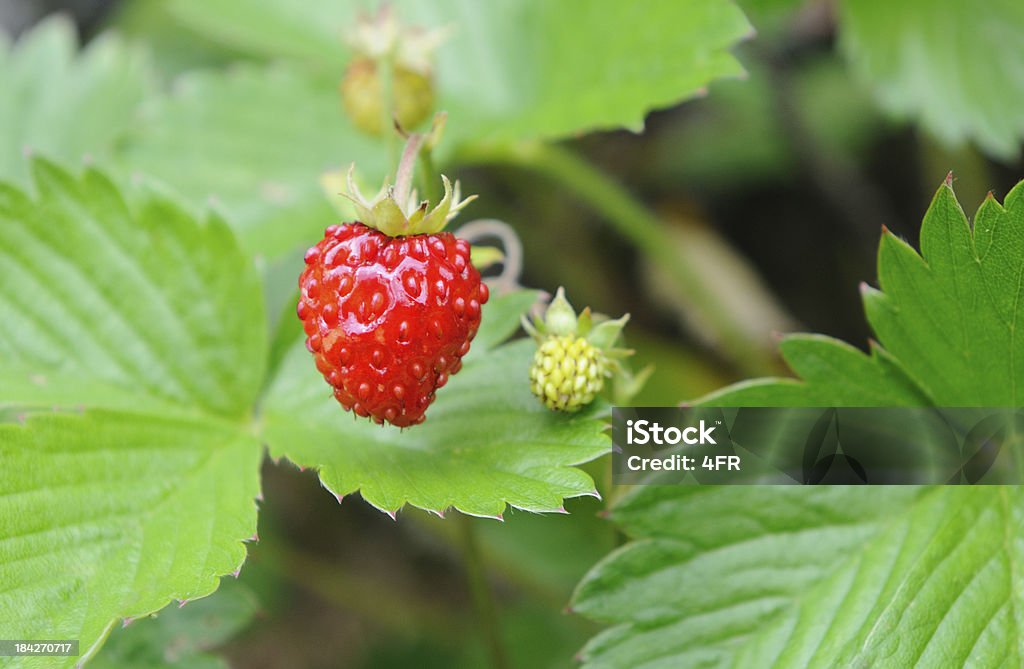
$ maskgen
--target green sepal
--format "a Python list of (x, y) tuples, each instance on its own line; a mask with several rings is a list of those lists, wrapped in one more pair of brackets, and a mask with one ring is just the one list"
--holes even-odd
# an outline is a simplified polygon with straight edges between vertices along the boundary
[(544, 319), (545, 333), (558, 336), (576, 334), (578, 321), (576, 313), (572, 306), (565, 297), (563, 288), (559, 287), (554, 298), (546, 311)]
[(614, 320), (605, 320), (595, 325), (587, 337), (588, 341), (596, 347), (607, 352), (612, 348), (621, 334), (624, 327), (630, 318), (628, 313), (619, 318)]
[(576, 334), (582, 337), (587, 337), (593, 328), (594, 318), (589, 306), (584, 308), (582, 312), (578, 315), (577, 322)]
[(418, 200), (416, 191), (411, 188), (413, 168), (425, 140), (424, 135), (415, 134), (409, 138), (397, 171), (396, 183), (392, 187), (387, 179), (376, 196), (368, 201), (361, 193), (354, 179), (354, 163), (349, 169), (346, 181), (347, 192), (343, 195), (353, 203), (360, 222), (391, 237), (438, 233), (468, 204), (476, 199), (476, 195), (461, 199), (459, 182), (452, 183), (446, 176), (441, 175), (444, 196), (432, 210), (428, 200)]

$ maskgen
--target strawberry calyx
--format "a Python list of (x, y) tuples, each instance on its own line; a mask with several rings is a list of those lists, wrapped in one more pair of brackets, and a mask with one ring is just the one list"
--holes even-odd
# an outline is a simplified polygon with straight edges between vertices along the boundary
[(523, 317), (522, 324), (527, 333), (540, 343), (549, 336), (576, 336), (584, 339), (611, 359), (619, 359), (629, 356), (633, 351), (615, 346), (630, 316), (626, 314), (615, 320), (602, 315), (592, 313), (588, 306), (578, 314), (566, 298), (563, 287), (559, 287), (543, 316), (535, 315), (531, 321)]
[[(386, 179), (380, 191), (369, 200), (363, 196), (354, 180), (354, 165), (349, 169), (346, 181), (347, 192), (343, 194), (353, 203), (359, 222), (392, 237), (439, 233), (467, 204), (476, 199), (476, 194), (462, 199), (458, 180), (454, 184), (442, 174), (443, 196), (433, 208), (428, 200), (420, 200), (412, 186), (412, 177), (419, 153), (427, 137), (421, 134), (414, 134), (409, 137), (399, 164), (394, 185)], [(439, 122), (431, 134), (435, 136), (441, 131)]]

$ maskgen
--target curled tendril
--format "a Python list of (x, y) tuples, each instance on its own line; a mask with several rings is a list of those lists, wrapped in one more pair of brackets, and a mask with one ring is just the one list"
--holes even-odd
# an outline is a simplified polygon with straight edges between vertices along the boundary
[(513, 228), (503, 221), (496, 219), (476, 219), (463, 225), (453, 234), (475, 245), (483, 240), (498, 240), (502, 248), (501, 272), (496, 276), (486, 278), (491, 290), (499, 294), (513, 291), (522, 287), (519, 282), (523, 264), (523, 250), (521, 241)]

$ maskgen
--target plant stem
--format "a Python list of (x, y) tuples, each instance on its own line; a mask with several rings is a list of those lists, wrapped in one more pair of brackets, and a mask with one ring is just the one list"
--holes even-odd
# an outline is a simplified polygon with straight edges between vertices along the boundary
[(493, 669), (511, 669), (501, 636), (493, 594), (489, 586), (476, 532), (474, 518), (460, 514), (457, 521), (460, 525), (462, 544), (462, 551), (465, 563), (467, 579), (483, 636), (491, 657)]
[(528, 169), (555, 180), (586, 202), (670, 276), (686, 291), (695, 309), (714, 330), (724, 355), (731, 360), (740, 372), (750, 375), (760, 375), (778, 372), (779, 366), (772, 355), (745, 333), (736, 316), (720, 303), (708, 288), (706, 279), (682, 262), (670, 243), (659, 219), (615, 180), (565, 148), (537, 142), (528, 143), (475, 145), (459, 153), (457, 158), (462, 163), (505, 164)]

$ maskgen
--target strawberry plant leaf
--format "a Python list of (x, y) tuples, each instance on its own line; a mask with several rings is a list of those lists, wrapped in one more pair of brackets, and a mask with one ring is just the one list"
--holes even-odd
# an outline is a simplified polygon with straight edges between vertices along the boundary
[(137, 106), (154, 87), (148, 60), (140, 49), (129, 47), (112, 34), (101, 35), (79, 54), (74, 26), (66, 18), (58, 16), (43, 21), (11, 47), (0, 32), (0, 144), (0, 179), (14, 180), (27, 186), (29, 177), (23, 153), (38, 152), (68, 161), (101, 160), (110, 154), (115, 141), (133, 120)]
[(801, 488), (773, 487), (651, 487), (621, 500), (612, 516), (635, 540), (597, 565), (577, 588), (573, 609), (614, 625), (590, 641), (582, 653), (585, 667), (671, 666), (675, 667), (998, 666), (1017, 663), (1024, 630), (1012, 611), (1024, 604), (1016, 579), (1020, 564), (1021, 493), (1014, 487), (943, 488), (822, 486)]
[(168, 199), (148, 194), (129, 207), (111, 181), (95, 169), (76, 177), (38, 157), (30, 164), (35, 194), (0, 185), (0, 404), (17, 422), (0, 423), (0, 626), (12, 638), (78, 638), (83, 656), (93, 654), (116, 621), (153, 613), (173, 599), (188, 600), (207, 595), (217, 587), (220, 576), (238, 570), (247, 554), (241, 542), (255, 535), (261, 444), (248, 427), (248, 418), (262, 381), (266, 346), (259, 280), (224, 223), (215, 218), (199, 223)]
[(0, 372), (6, 382), (0, 387), (0, 401), (47, 407), (54, 405), (131, 408), (170, 404), (188, 412), (197, 409), (235, 418), (247, 415), (256, 398), (263, 375), (263, 352), (267, 346), (258, 278), (249, 261), (239, 252), (229, 229), (216, 217), (198, 225), (180, 206), (165, 198), (149, 197), (133, 211), (127, 207), (116, 187), (99, 171), (89, 169), (78, 179), (44, 159), (35, 159), (31, 167), (38, 196), (34, 198), (16, 188), (0, 185), (0, 294), (5, 317), (0, 321)]
[[(871, 85), (880, 104), (895, 115), (917, 119), (939, 139), (948, 144), (960, 144), (969, 139), (993, 156), (1009, 160), (1018, 155), (1024, 135), (1024, 81), (1019, 75), (1019, 64), (1024, 58), (1024, 42), (1018, 38), (1024, 28), (1024, 5), (1014, 0), (997, 0), (982, 7), (969, 3), (916, 0), (894, 3), (883, 0), (846, 0), (841, 5), (841, 44), (855, 70)], [(962, 39), (967, 35), (984, 37), (980, 39)]]
[[(577, 587), (571, 609), (612, 626), (590, 641), (581, 654), (586, 667), (731, 667), (738, 649), (787, 612), (801, 593), (832, 576), (836, 564), (850, 557), (890, 516), (922, 494), (911, 487), (888, 487), (871, 496), (853, 487), (788, 488), (655, 486), (641, 489), (617, 502), (610, 517), (634, 540), (596, 565)], [(751, 666), (770, 666), (760, 660)]]
[[(645, 114), (653, 108), (666, 107), (700, 93), (712, 79), (742, 75), (742, 68), (727, 50), (752, 31), (741, 11), (729, 0), (647, 3), (641, 13), (629, 3), (571, 3), (446, 0), (442, 2), (395, 2), (396, 13), (406, 23), (433, 28), (454, 25), (452, 37), (437, 51), (438, 108), (450, 112), (449, 136), (470, 140), (505, 140), (525, 138), (559, 138), (593, 130), (623, 127), (642, 129)], [(213, 0), (200, 6), (184, 0), (171, 3), (171, 11), (192, 28), (253, 53), (294, 59), (339, 78), (349, 55), (341, 37), (360, 11), (371, 10), (376, 3), (321, 0), (303, 3), (301, 10), (286, 0), (269, 0), (256, 7), (238, 0)]]
[(566, 497), (597, 494), (590, 476), (573, 467), (607, 452), (610, 445), (600, 407), (573, 415), (559, 415), (546, 410), (529, 391), (527, 373), (535, 346), (528, 339), (497, 346), (499, 338), (512, 332), (525, 305), (534, 298), (514, 293), (486, 304), (479, 339), (465, 359), (463, 369), (440, 391), (423, 424), (406, 430), (377, 425), (344, 412), (313, 365), (313, 360), (300, 339), (286, 356), (262, 406), (263, 432), (274, 457), (285, 457), (299, 465), (318, 469), (323, 486), (339, 497), (358, 491), (367, 502), (391, 514), (407, 504), (440, 513), (452, 507), (472, 515), (500, 517), (507, 505), (534, 511), (558, 511)]
[(190, 669), (228, 669), (227, 661), (210, 651), (230, 640), (250, 624), (259, 607), (252, 592), (236, 581), (228, 580), (223, 583), (216, 594), (180, 608), (172, 607), (151, 618), (131, 622), (128, 626), (114, 629), (102, 652), (88, 666), (94, 669), (171, 669), (175, 667), (186, 667)]
[(240, 66), (226, 72), (197, 72), (181, 76), (169, 96), (155, 98), (142, 108), (142, 119), (125, 143), (119, 155), (130, 168), (157, 177), (193, 201), (209, 203), (223, 209), (247, 251), (276, 258), (318, 237), (336, 215), (322, 192), (320, 177), (325, 171), (346, 168), (358, 160), (359, 175), (376, 184), (385, 172), (385, 152), (372, 140), (363, 137), (348, 123), (333, 83), (311, 77), (284, 65), (268, 67)]
[[(577, 588), (574, 609), (614, 625), (589, 643), (582, 654), (590, 667), (679, 666), (983, 666), (1019, 663), (1024, 627), (1012, 612), (1024, 605), (1016, 575), (1020, 567), (1024, 501), (1016, 487), (904, 487), (736, 487), (714, 488), (652, 487), (639, 489), (616, 504), (612, 517), (636, 540), (598, 564)], [(989, 197), (969, 224), (947, 180), (937, 193), (922, 223), (921, 255), (886, 231), (879, 252), (880, 290), (864, 288), (867, 315), (881, 343), (868, 355), (825, 336), (801, 335), (783, 340), (783, 355), (801, 379), (767, 379), (740, 383), (699, 400), (719, 406), (1019, 406), (1020, 344), (1015, 335), (1024, 264), (1024, 183), (1017, 185), (1001, 205)]]
[[(0, 424), (0, 576), (5, 587), (0, 596), (0, 628), (13, 637), (27, 639), (60, 638), (79, 639), (82, 656), (93, 655), (113, 624), (157, 611), (173, 600), (187, 601), (208, 595), (218, 587), (219, 576), (239, 570), (247, 553), (242, 541), (255, 535), (260, 443), (234, 426), (200, 418), (193, 419), (97, 410), (82, 415), (36, 414), (23, 425)], [(78, 658), (66, 658), (65, 666), (74, 665)]]

